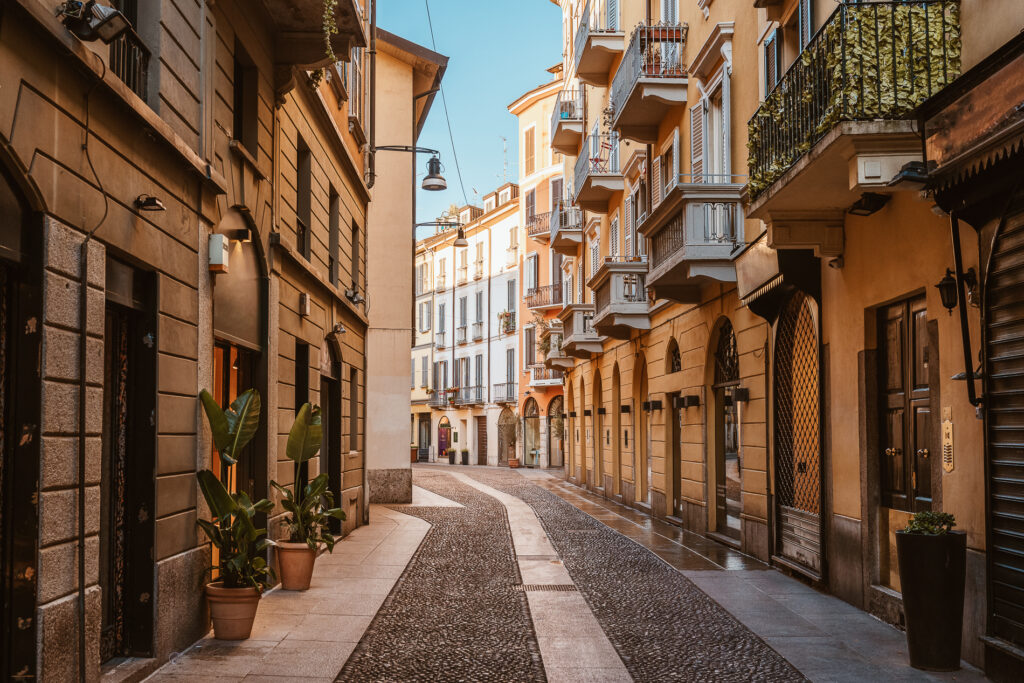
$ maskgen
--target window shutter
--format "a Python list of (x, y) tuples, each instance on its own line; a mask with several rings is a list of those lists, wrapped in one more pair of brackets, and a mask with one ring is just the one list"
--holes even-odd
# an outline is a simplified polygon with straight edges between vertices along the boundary
[(612, 256), (619, 256), (619, 224), (618, 217), (615, 217), (612, 221), (610, 227), (610, 232), (609, 255)]
[(670, 185), (672, 188), (678, 183), (681, 170), (680, 147), (680, 139), (679, 130), (678, 127), (673, 130), (673, 152), (672, 156), (673, 162), (671, 171), (672, 175)]
[(606, 0), (606, 27), (613, 31), (618, 29), (618, 0)]
[(653, 176), (651, 192), (652, 204), (652, 209), (660, 203), (661, 199), (661, 179), (662, 157), (659, 156), (654, 159), (653, 166)]
[(626, 201), (625, 212), (624, 237), (624, 256), (630, 257), (633, 256), (633, 242), (632, 238), (633, 226), (634, 196), (629, 196)]
[(729, 68), (723, 68), (722, 83), (722, 120), (721, 124), (722, 134), (722, 162), (721, 172), (725, 176), (718, 181), (725, 183), (731, 182), (731, 127), (730, 108), (731, 86), (731, 78)]
[(585, 285), (584, 268), (583, 259), (581, 258), (577, 268), (578, 289), (579, 295), (579, 299), (578, 303), (585, 303), (585, 291), (584, 289)]
[(779, 63), (778, 47), (779, 49), (778, 36), (778, 32), (774, 30), (764, 43), (765, 73), (765, 95), (771, 92), (778, 80)]
[(703, 182), (704, 170), (704, 133), (705, 101), (702, 99), (690, 109), (691, 133), (691, 180), (694, 184)]
[(524, 151), (526, 175), (530, 175), (534, 172), (535, 164), (535, 151), (534, 128), (530, 128), (525, 132), (524, 139)]
[(813, 30), (812, 4), (811, 0), (800, 0), (798, 10), (799, 34), (800, 49), (802, 50), (809, 43)]

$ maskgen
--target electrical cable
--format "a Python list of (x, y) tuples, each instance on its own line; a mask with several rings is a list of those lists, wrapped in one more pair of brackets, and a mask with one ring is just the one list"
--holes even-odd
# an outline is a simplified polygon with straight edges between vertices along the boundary
[[(464, 200), (464, 204), (468, 206), (468, 200), (464, 185), (453, 136), (452, 131), (443, 84), (439, 84), (440, 91), (452, 150), (460, 185)], [(424, 0), (432, 44), (432, 50), (437, 51), (430, 13), (429, 6), (429, 0)]]

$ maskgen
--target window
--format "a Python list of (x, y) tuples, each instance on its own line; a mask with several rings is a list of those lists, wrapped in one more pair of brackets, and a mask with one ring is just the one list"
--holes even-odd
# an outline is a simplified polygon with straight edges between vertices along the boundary
[(495, 208), (495, 201), (494, 197), (490, 197), (484, 201), (484, 211), (489, 212)]
[(430, 330), (431, 324), (431, 306), (429, 302), (421, 302), (419, 305), (419, 330), (422, 332), (426, 332)]
[(535, 328), (531, 326), (526, 328), (524, 331), (524, 339), (525, 365), (530, 367), (536, 363), (536, 345)]
[(363, 64), (364, 48), (353, 48), (349, 65), (347, 67), (350, 73), (349, 82), (349, 104), (350, 130), (352, 129), (352, 123), (358, 124), (365, 136), (368, 121), (366, 114), (366, 84)]
[(421, 387), (425, 388), (428, 387), (428, 357), (425, 355), (421, 357)]
[(799, 25), (799, 49), (802, 50), (807, 46), (813, 33), (813, 21), (812, 0), (799, 0), (797, 16), (797, 20)]
[[(296, 415), (303, 405), (309, 402), (309, 362), (310, 356), (308, 343), (296, 342), (294, 365), (294, 408)], [(295, 474), (301, 486), (305, 486), (308, 482), (308, 463), (302, 463)]]
[(296, 166), (297, 172), (296, 189), (297, 193), (296, 206), (296, 247), (300, 254), (308, 260), (310, 256), (310, 242), (311, 224), (312, 182), (311, 153), (304, 140), (300, 136), (297, 140), (297, 149)]
[(352, 288), (358, 291), (360, 282), (360, 228), (353, 218), (351, 229), (351, 243), (352, 249), (351, 260)]
[(508, 383), (514, 383), (516, 379), (515, 349), (510, 347), (506, 349), (506, 378)]
[(335, 286), (339, 284), (338, 262), (340, 246), (340, 199), (338, 194), (333, 185), (329, 185), (329, 253), (328, 262), (329, 276), (331, 284)]
[(778, 30), (772, 32), (764, 42), (765, 84), (765, 95), (771, 92), (778, 82), (780, 75), (780, 55)]
[(551, 180), (550, 185), (550, 210), (554, 210), (558, 208), (562, 202), (563, 188), (563, 179), (559, 177)]
[(590, 259), (591, 265), (590, 276), (592, 279), (600, 267), (600, 244), (599, 239), (595, 236), (592, 240), (590, 246)]
[(475, 322), (479, 323), (483, 321), (483, 292), (477, 292), (475, 295)]
[(662, 0), (661, 7), (662, 15), (662, 23), (671, 24), (679, 23), (679, 15), (678, 0)]
[(619, 251), (619, 223), (618, 216), (615, 216), (611, 222), (609, 230), (610, 236), (609, 251), (609, 255), (613, 257), (620, 256)]
[(517, 282), (514, 278), (507, 282), (507, 310), (511, 312), (516, 310), (517, 290)]
[(539, 286), (539, 256), (536, 254), (531, 254), (526, 261), (526, 288), (527, 292), (537, 289)]
[(531, 189), (526, 193), (524, 207), (525, 205), (525, 216), (528, 221), (536, 215), (536, 211), (535, 190)]
[(411, 387), (415, 389), (416, 383), (416, 359), (412, 357), (411, 362)]
[(349, 412), (350, 421), (349, 438), (349, 451), (359, 451), (359, 414), (360, 390), (358, 376), (358, 369), (354, 367), (350, 367), (349, 380), (350, 401)]
[(635, 223), (636, 196), (635, 193), (626, 198), (625, 209), (624, 244), (623, 255), (627, 257), (633, 256), (633, 249), (634, 241), (633, 236), (635, 229)]
[(513, 250), (518, 248), (518, 230), (515, 226), (509, 229), (509, 249)]
[(511, 190), (506, 189), (500, 192), (499, 197), (499, 204), (504, 204), (511, 200)]
[(443, 333), (446, 329), (445, 316), (445, 303), (443, 302), (438, 304), (438, 315), (437, 317), (439, 330), (438, 331)]
[(583, 258), (581, 258), (577, 266), (578, 299), (578, 303), (582, 304), (586, 303), (585, 294), (585, 283)]
[(525, 175), (529, 176), (535, 172), (535, 128), (531, 127), (524, 132), (524, 159)]
[(459, 297), (459, 326), (464, 328), (467, 324), (467, 296)]
[(485, 385), (483, 373), (484, 371), (483, 362), (483, 358), (482, 354), (476, 354), (475, 359), (476, 381), (475, 386), (481, 387)]
[(459, 222), (462, 224), (468, 224), (471, 220), (471, 212), (467, 209), (460, 214)]
[(573, 279), (572, 275), (571, 273), (566, 276), (564, 283), (564, 294), (563, 298), (566, 303), (571, 304), (578, 303), (574, 300)]
[(448, 388), (449, 385), (448, 380), (448, 368), (447, 361), (440, 361), (439, 366), (439, 380), (440, 384), (436, 386), (442, 389)]
[(234, 56), (233, 93), (233, 127), (232, 136), (254, 159), (258, 151), (258, 70), (240, 43), (236, 39)]

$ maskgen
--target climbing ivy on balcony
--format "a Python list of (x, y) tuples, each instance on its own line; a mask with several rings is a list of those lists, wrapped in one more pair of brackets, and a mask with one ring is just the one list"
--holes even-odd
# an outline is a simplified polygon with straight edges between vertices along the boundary
[(851, 3), (840, 5), (802, 52), (748, 123), (749, 194), (754, 198), (786, 172), (840, 121), (898, 119), (910, 115), (916, 107), (953, 81), (960, 73), (961, 45), (959, 0), (926, 0), (914, 2)]

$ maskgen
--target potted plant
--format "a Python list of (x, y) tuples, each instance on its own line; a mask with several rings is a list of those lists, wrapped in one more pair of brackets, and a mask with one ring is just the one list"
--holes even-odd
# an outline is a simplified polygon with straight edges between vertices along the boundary
[[(219, 579), (207, 584), (206, 591), (215, 637), (222, 640), (242, 640), (249, 637), (262, 591), (274, 583), (274, 574), (266, 562), (265, 551), (274, 543), (265, 538), (266, 530), (255, 526), (255, 518), (258, 513), (267, 513), (273, 508), (269, 500), (262, 499), (254, 503), (245, 492), (230, 493), (212, 471), (204, 469), (196, 474), (199, 486), (212, 514), (212, 520), (196, 520), (218, 552)], [(205, 389), (200, 396), (221, 461), (230, 467), (236, 464), (238, 455), (258, 430), (261, 407), (259, 393), (251, 389), (237, 397), (227, 410), (223, 409)]]
[(461, 459), (462, 465), (469, 465), (469, 449), (461, 449)]
[(306, 403), (300, 409), (290, 430), (286, 446), (286, 456), (294, 462), (292, 486), (284, 486), (275, 481), (270, 482), (282, 495), (281, 505), (290, 514), (286, 525), (289, 532), (289, 540), (277, 542), (282, 588), (286, 590), (307, 590), (310, 585), (316, 555), (322, 544), (331, 553), (337, 539), (328, 531), (329, 520), (333, 518), (344, 521), (346, 517), (342, 509), (334, 507), (333, 493), (328, 489), (328, 474), (323, 472), (303, 486), (300, 474), (303, 466), (319, 452), (322, 440), (321, 410)]
[(896, 532), (897, 553), (910, 662), (914, 668), (939, 671), (951, 671), (960, 669), (960, 659), (966, 564), (966, 533), (951, 530), (955, 523), (954, 515), (948, 513), (926, 511), (916, 513), (905, 528)]
[(456, 465), (456, 450), (453, 448), (448, 448), (447, 453), (449, 461), (449, 464)]
[(511, 457), (508, 462), (510, 468), (520, 468), (520, 459), (517, 457)]

